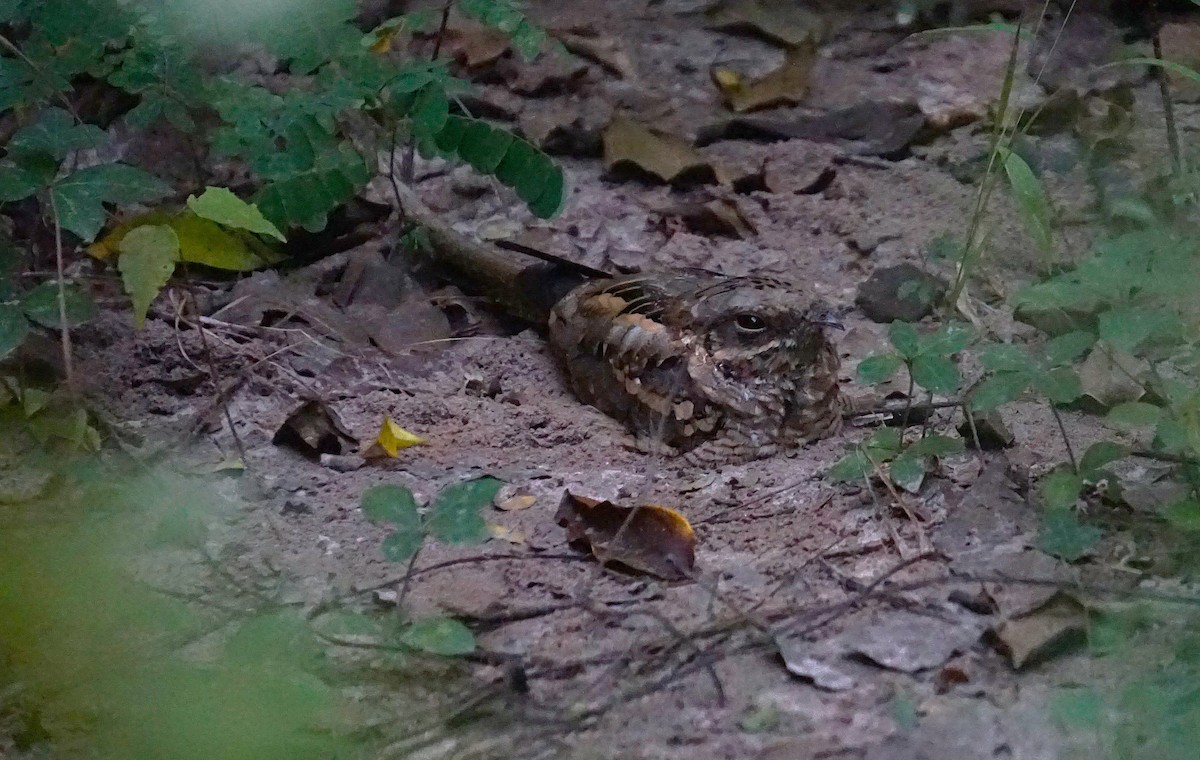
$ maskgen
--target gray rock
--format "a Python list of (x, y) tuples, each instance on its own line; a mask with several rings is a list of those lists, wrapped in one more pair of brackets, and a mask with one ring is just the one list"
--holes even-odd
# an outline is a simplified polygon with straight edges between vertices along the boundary
[(906, 263), (894, 266), (876, 269), (870, 277), (860, 285), (856, 298), (856, 303), (866, 316), (876, 322), (889, 323), (896, 320), (914, 322), (932, 313), (935, 304), (945, 296), (947, 286), (945, 282), (911, 264)]

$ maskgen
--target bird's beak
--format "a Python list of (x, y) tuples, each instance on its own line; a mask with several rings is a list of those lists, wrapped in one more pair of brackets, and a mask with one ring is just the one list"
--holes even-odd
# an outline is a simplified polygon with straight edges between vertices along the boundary
[(808, 318), (813, 323), (826, 327), (844, 331), (845, 327), (841, 318), (841, 314), (831, 308), (816, 308), (810, 314)]

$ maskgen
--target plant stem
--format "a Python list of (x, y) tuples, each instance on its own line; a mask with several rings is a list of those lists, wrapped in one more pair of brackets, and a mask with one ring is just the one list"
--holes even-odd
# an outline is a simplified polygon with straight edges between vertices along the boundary
[(1063, 421), (1059, 412), (1052, 401), (1048, 401), (1049, 407), (1055, 420), (1063, 441), (1073, 470), (1077, 473), (1079, 472), (1077, 460)]
[[(439, 57), (448, 24), (452, 4), (448, 0), (443, 5), (440, 23), (434, 42), (434, 47), (430, 59), (432, 63)], [(415, 155), (416, 147), (415, 140), (410, 135), (410, 140), (402, 167), (402, 173), (403, 181), (407, 184), (412, 184), (415, 173)]]
[[(1182, 171), (1182, 160), (1172, 100), (1170, 93), (1166, 69), (1162, 65), (1154, 67), (1154, 74), (1158, 84), (1163, 107), (1168, 146), (1172, 161), (1173, 174), (1179, 175)], [(1161, 38), (1161, 21), (1158, 11), (1158, 0), (1148, 0), (1146, 7), (1151, 30), (1152, 45), (1154, 58), (1161, 63), (1163, 60)]]
[(67, 314), (65, 280), (65, 270), (60, 219), (55, 194), (52, 189), (48, 194), (54, 231), (57, 281), (60, 342), (64, 365), (65, 383), (70, 393), (75, 394), (78, 390), (75, 380), (71, 334)]
[(403, 607), (411, 586), (412, 579), (414, 575), (414, 568), (418, 558), (424, 546), (424, 542), (422, 542), (413, 553), (408, 563), (401, 588), (398, 594), (396, 606), (403, 612)]

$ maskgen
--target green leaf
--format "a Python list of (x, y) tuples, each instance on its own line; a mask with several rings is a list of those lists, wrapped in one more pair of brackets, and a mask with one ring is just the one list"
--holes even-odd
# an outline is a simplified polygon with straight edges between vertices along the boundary
[(1171, 453), (1182, 454), (1187, 454), (1191, 452), (1191, 441), (1187, 427), (1178, 419), (1171, 417), (1163, 417), (1157, 425), (1153, 442), (1153, 448)]
[(429, 532), (443, 542), (454, 544), (477, 543), (487, 538), (486, 522), (479, 511), (491, 502), (502, 485), (501, 481), (491, 477), (485, 477), (453, 485), (442, 490), (435, 499), (428, 518)]
[(255, 197), (255, 202), (265, 217), (278, 227), (283, 228), (298, 224), (313, 232), (325, 227), (327, 214), (350, 198), (369, 181), (371, 175), (362, 157), (348, 143), (342, 143), (316, 157), (313, 168), (278, 178), (264, 186)]
[(943, 326), (931, 335), (924, 337), (920, 340), (920, 353), (947, 356), (959, 352), (965, 348), (974, 334), (972, 329), (963, 323), (951, 322)]
[(1021, 371), (998, 373), (984, 380), (971, 394), (971, 409), (978, 411), (989, 411), (1016, 400), (1029, 386), (1032, 377), (1027, 372)]
[(1059, 467), (1043, 477), (1040, 483), (1040, 489), (1044, 505), (1047, 510), (1065, 510), (1074, 506), (1083, 487), (1082, 479), (1072, 470), (1068, 467)]
[(121, 239), (118, 267), (123, 279), (125, 290), (132, 298), (135, 321), (138, 328), (142, 327), (150, 304), (169, 280), (179, 258), (180, 242), (173, 229), (164, 225), (146, 225), (133, 229)]
[[(57, 282), (49, 281), (39, 285), (24, 295), (20, 302), (21, 308), (29, 319), (43, 326), (55, 329), (60, 329), (59, 289)], [(95, 303), (87, 293), (69, 285), (64, 290), (68, 326), (74, 328), (94, 318), (96, 311)]]
[(911, 444), (904, 452), (914, 456), (948, 456), (964, 451), (964, 442), (960, 439), (938, 434), (931, 434)]
[(1109, 424), (1121, 429), (1133, 429), (1155, 426), (1162, 417), (1163, 411), (1159, 406), (1142, 402), (1126, 402), (1117, 405), (1110, 409), (1105, 419)]
[(386, 484), (372, 487), (363, 493), (360, 502), (360, 507), (364, 515), (373, 522), (384, 522), (400, 527), (408, 527), (419, 528), (420, 522), (417, 505), (414, 496), (408, 488), (398, 485)]
[(1066, 508), (1057, 508), (1048, 510), (1044, 517), (1041, 534), (1039, 538), (1038, 547), (1043, 551), (1066, 562), (1073, 562), (1086, 555), (1090, 548), (1102, 537), (1102, 532), (1093, 526), (1081, 524), (1072, 509)]
[(61, 161), (72, 152), (94, 148), (100, 145), (105, 138), (105, 132), (93, 125), (75, 123), (74, 117), (61, 108), (48, 108), (43, 110), (36, 122), (18, 131), (5, 146), (10, 157), (23, 164), (22, 158), (33, 154), (42, 153), (50, 155), (57, 161)]
[(1027, 228), (1039, 249), (1046, 254), (1053, 252), (1053, 243), (1050, 218), (1051, 206), (1042, 184), (1025, 160), (1014, 151), (1003, 149), (1004, 167), (1016, 202)]
[(415, 555), (426, 537), (419, 525), (416, 529), (398, 528), (387, 536), (381, 546), (382, 553), (388, 561), (400, 563), (407, 562)]
[(144, 202), (164, 197), (170, 193), (170, 187), (160, 180), (135, 167), (119, 164), (105, 164), (80, 170), (55, 183), (51, 189), (57, 209), (60, 225), (86, 242), (91, 242), (103, 226), (105, 218), (104, 203), (127, 204)]
[(404, 631), (400, 638), (402, 643), (413, 648), (434, 654), (446, 656), (460, 656), (472, 653), (477, 646), (472, 631), (460, 622), (451, 618), (430, 618), (415, 622)]
[(414, 133), (433, 137), (446, 125), (449, 113), (449, 103), (444, 88), (439, 84), (428, 84), (418, 91), (410, 114), (413, 124)]
[(856, 373), (858, 381), (865, 384), (875, 384), (883, 382), (891, 378), (905, 363), (900, 355), (893, 353), (879, 354), (868, 357), (858, 364)]
[(1098, 320), (1100, 337), (1120, 349), (1132, 352), (1148, 339), (1157, 338), (1170, 338), (1178, 335), (1180, 322), (1177, 316), (1162, 309), (1152, 309), (1129, 307), (1107, 311), (1100, 314)]
[(29, 332), (28, 322), (22, 311), (18, 306), (7, 304), (0, 304), (0, 360), (4, 359), (21, 345)]
[(1100, 727), (1104, 712), (1104, 703), (1100, 694), (1092, 688), (1073, 688), (1056, 695), (1052, 705), (1052, 713), (1056, 721), (1065, 728), (1086, 729), (1095, 729)]
[(906, 322), (893, 321), (889, 327), (889, 339), (894, 348), (904, 357), (910, 360), (915, 358), (920, 350), (920, 337), (914, 325)]
[(422, 544), (425, 535), (415, 500), (410, 490), (400, 485), (385, 484), (369, 488), (362, 496), (360, 506), (365, 516), (371, 521), (391, 524), (396, 529), (383, 541), (382, 552), (389, 561), (405, 562), (412, 558)]
[(1082, 393), (1082, 387), (1079, 377), (1072, 369), (1060, 367), (1041, 374), (1033, 375), (1033, 385), (1035, 389), (1055, 404), (1065, 404), (1076, 400)]
[(912, 376), (915, 383), (934, 393), (948, 394), (957, 390), (961, 382), (961, 377), (954, 362), (945, 356), (924, 354), (920, 354), (912, 362)]
[(42, 173), (34, 171), (24, 166), (18, 166), (9, 162), (2, 162), (0, 166), (0, 203), (20, 200), (34, 194), (49, 184), (53, 177), (53, 172), (47, 177)]
[(459, 156), (479, 172), (490, 175), (494, 173), (504, 158), (507, 151), (515, 139), (513, 135), (506, 131), (493, 128), (483, 122), (476, 121), (469, 125), (464, 132), (459, 147)]
[(1124, 458), (1130, 454), (1130, 449), (1126, 446), (1110, 441), (1100, 441), (1090, 446), (1080, 459), (1079, 468), (1084, 477), (1089, 477), (1098, 470), (1113, 461)]
[(994, 344), (985, 348), (980, 354), (980, 360), (984, 368), (993, 372), (1032, 372), (1038, 368), (1037, 362), (1021, 347), (1011, 344)]
[(876, 431), (863, 445), (867, 453), (877, 462), (889, 459), (900, 451), (902, 442), (901, 431), (895, 428), (884, 427)]
[(1195, 532), (1200, 531), (1200, 502), (1191, 499), (1177, 502), (1163, 509), (1161, 515), (1172, 527), (1189, 532)]
[(255, 205), (243, 201), (226, 188), (214, 187), (207, 187), (199, 197), (193, 195), (188, 198), (187, 205), (197, 215), (228, 227), (244, 229), (254, 233), (271, 236), (285, 243), (286, 239), (276, 226), (266, 219)]
[(894, 459), (888, 467), (889, 476), (895, 485), (911, 492), (915, 492), (920, 487), (925, 475), (925, 464), (921, 456), (913, 455), (906, 451)]
[(1077, 331), (1058, 336), (1048, 341), (1044, 347), (1044, 354), (1050, 367), (1055, 367), (1073, 362), (1081, 356), (1096, 343), (1096, 336), (1088, 331)]
[(860, 481), (874, 470), (870, 460), (862, 450), (856, 448), (833, 465), (826, 473), (826, 478), (835, 483), (842, 482), (856, 482)]

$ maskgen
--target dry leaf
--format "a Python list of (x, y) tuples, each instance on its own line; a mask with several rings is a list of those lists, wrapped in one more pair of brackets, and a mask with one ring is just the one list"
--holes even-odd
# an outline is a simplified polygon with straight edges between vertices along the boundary
[(819, 43), (827, 36), (829, 28), (828, 21), (822, 16), (795, 3), (788, 3), (777, 0), (720, 0), (705, 10), (709, 27), (722, 30), (753, 33), (770, 41), (790, 47)]
[(273, 436), (272, 444), (286, 446), (314, 459), (323, 454), (343, 454), (358, 443), (345, 427), (334, 411), (321, 401), (316, 399), (307, 401), (290, 413), (286, 419)]
[(487, 530), (490, 537), (495, 539), (502, 540), (515, 545), (524, 545), (527, 541), (526, 535), (521, 531), (497, 524), (489, 523), (487, 526)]
[(416, 435), (398, 425), (390, 416), (384, 416), (380, 431), (374, 441), (363, 450), (362, 455), (367, 459), (386, 457), (393, 458), (397, 456), (399, 450), (424, 443), (426, 439)]
[(1013, 667), (1019, 669), (1036, 657), (1047, 654), (1057, 645), (1063, 644), (1072, 636), (1083, 634), (1087, 627), (1087, 611), (1084, 605), (1070, 595), (1060, 592), (1053, 595), (1048, 601), (1031, 612), (1005, 621), (994, 629), (993, 637), (996, 647), (1008, 657)]
[(763, 77), (747, 82), (741, 74), (730, 69), (717, 67), (710, 72), (712, 79), (722, 94), (727, 107), (738, 113), (800, 103), (808, 92), (811, 71), (815, 58), (815, 49), (810, 43), (800, 47), (788, 49), (780, 66)]
[(645, 127), (623, 115), (617, 115), (602, 134), (604, 168), (613, 173), (632, 170), (643, 175), (651, 175), (661, 181), (677, 185), (717, 183), (724, 184), (721, 172), (686, 141), (679, 137)]
[(606, 501), (573, 495), (568, 491), (564, 495), (555, 520), (567, 530), (568, 543), (586, 545), (600, 562), (616, 562), (629, 568), (668, 580), (683, 580), (690, 577), (694, 568), (695, 534), (687, 520), (677, 512), (660, 506), (622, 507)]
[(136, 228), (148, 225), (166, 225), (174, 231), (179, 240), (181, 260), (224, 270), (250, 271), (283, 261), (282, 255), (255, 235), (236, 229), (227, 229), (188, 210), (178, 212), (156, 211), (135, 217), (119, 225), (85, 250), (92, 256), (103, 261), (119, 252), (120, 244), (126, 234)]
[(470, 71), (474, 71), (494, 63), (509, 51), (511, 44), (509, 36), (498, 30), (481, 25), (470, 25), (446, 30), (444, 39), (453, 57)]
[[(1194, 20), (1162, 24), (1160, 32), (1163, 58), (1194, 70), (1200, 70), (1200, 23)], [(1200, 99), (1200, 83), (1174, 69), (1166, 69), (1166, 73), (1171, 86), (1172, 96), (1180, 100), (1193, 101)]]
[(521, 511), (531, 508), (536, 502), (536, 497), (529, 493), (519, 491), (513, 495), (501, 500), (496, 503), (496, 508), (502, 511)]
[(629, 55), (615, 39), (589, 34), (583, 34), (581, 29), (553, 31), (550, 33), (559, 40), (568, 51), (598, 64), (621, 79), (632, 80), (637, 79), (637, 72)]
[(1105, 410), (1119, 403), (1137, 401), (1145, 394), (1145, 389), (1137, 379), (1144, 376), (1150, 369), (1148, 362), (1110, 344), (1102, 339), (1094, 347), (1079, 368), (1079, 377), (1083, 394), (1082, 399), (1085, 405), (1100, 410)]

